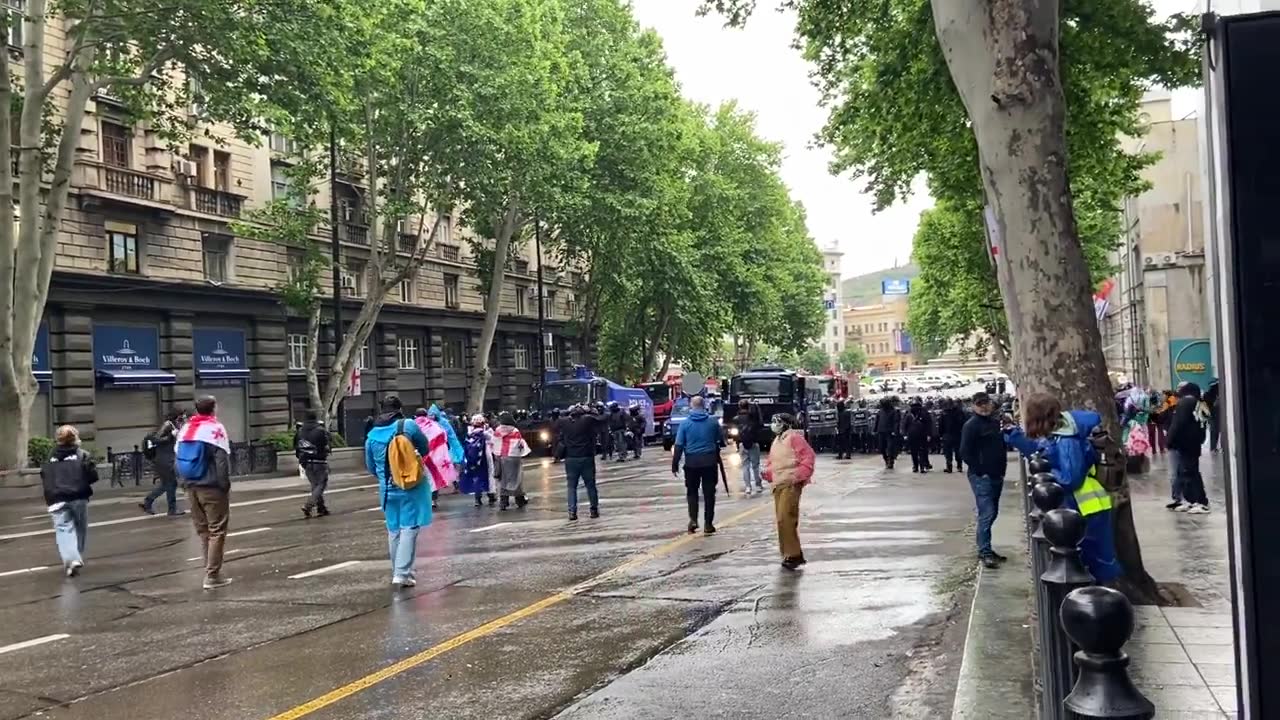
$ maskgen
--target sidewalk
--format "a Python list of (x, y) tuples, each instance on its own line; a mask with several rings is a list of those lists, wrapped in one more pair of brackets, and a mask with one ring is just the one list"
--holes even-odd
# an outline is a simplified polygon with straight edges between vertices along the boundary
[(1164, 456), (1157, 456), (1148, 475), (1131, 477), (1134, 519), (1142, 545), (1144, 561), (1150, 574), (1163, 584), (1180, 584), (1200, 607), (1163, 608), (1137, 607), (1135, 635), (1125, 648), (1133, 660), (1132, 674), (1138, 686), (1160, 711), (1157, 717), (1235, 718), (1237, 709), (1234, 643), (1231, 611), (1227, 521), (1220, 456), (1206, 453), (1200, 462), (1213, 512), (1208, 515), (1190, 515), (1168, 511), (1164, 506), (1169, 500), (1169, 469)]
[[(1203, 516), (1168, 511), (1169, 471), (1164, 457), (1156, 457), (1149, 474), (1130, 477), (1134, 517), (1147, 570), (1160, 584), (1181, 586), (1183, 597), (1191, 599), (1198, 607), (1163, 608), (1148, 606), (1135, 607), (1135, 634), (1124, 649), (1132, 657), (1131, 675), (1142, 692), (1157, 706), (1157, 717), (1187, 720), (1219, 720), (1236, 717), (1236, 688), (1228, 550), (1228, 535), (1220, 457), (1206, 453), (1200, 462), (1213, 512)], [(1019, 718), (1034, 717), (1033, 638), (1030, 618), (1033, 602), (1022, 507), (1015, 462), (1011, 457), (1011, 479), (1007, 482), (992, 542), (1011, 558), (1003, 569), (979, 572), (962, 667), (953, 710), (953, 720)]]

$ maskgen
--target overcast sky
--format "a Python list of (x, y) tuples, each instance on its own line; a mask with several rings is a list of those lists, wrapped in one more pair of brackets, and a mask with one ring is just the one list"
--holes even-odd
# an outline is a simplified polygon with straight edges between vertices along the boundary
[[(714, 106), (732, 98), (758, 115), (758, 130), (764, 137), (784, 144), (783, 179), (807, 209), (809, 229), (821, 248), (835, 246), (844, 253), (843, 270), (846, 277), (907, 263), (919, 213), (933, 204), (922, 185), (911, 199), (879, 213), (872, 213), (873, 204), (857, 181), (829, 174), (830, 151), (816, 147), (813, 138), (826, 119), (827, 111), (818, 105), (818, 94), (808, 78), (809, 66), (791, 45), (794, 38), (794, 14), (769, 10), (775, 3), (765, 0), (745, 29), (725, 29), (717, 17), (696, 18), (697, 0), (632, 0), (638, 21), (660, 33), (686, 97)], [(1180, 11), (1195, 11), (1204, 0), (1150, 0), (1160, 16)], [(1214, 11), (1234, 13), (1267, 0), (1214, 0)], [(1176, 93), (1174, 112), (1182, 116), (1196, 109), (1196, 93)]]

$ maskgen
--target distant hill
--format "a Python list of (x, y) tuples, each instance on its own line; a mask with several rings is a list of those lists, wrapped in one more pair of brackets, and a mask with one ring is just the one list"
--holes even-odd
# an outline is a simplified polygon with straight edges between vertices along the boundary
[(881, 282), (886, 279), (914, 279), (919, 273), (919, 267), (912, 263), (906, 265), (848, 278), (842, 279), (842, 299), (845, 305), (870, 305), (879, 303), (881, 298)]

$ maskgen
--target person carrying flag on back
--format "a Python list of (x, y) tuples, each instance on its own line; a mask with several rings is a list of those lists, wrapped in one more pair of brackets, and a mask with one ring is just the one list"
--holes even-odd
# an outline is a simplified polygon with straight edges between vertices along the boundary
[(438, 492), (458, 480), (457, 469), (452, 459), (447, 429), (449, 424), (438, 422), (430, 416), (428, 410), (420, 408), (415, 413), (414, 421), (427, 439), (429, 454), (423, 457), (423, 465), (431, 480), (431, 501), (433, 510), (438, 509)]
[[(416, 541), (420, 529), (429, 525), (432, 519), (431, 481), (424, 479), (423, 459), (432, 457), (427, 438), (415, 422), (404, 417), (401, 400), (396, 395), (388, 395), (382, 400), (380, 413), (366, 437), (365, 450), (366, 470), (378, 480), (381, 503), (389, 536), (389, 553), (393, 570), (392, 585), (400, 589), (416, 585), (413, 568), (416, 555)], [(439, 449), (445, 446), (437, 441)]]
[(226, 429), (216, 417), (216, 398), (202, 395), (195, 403), (195, 413), (179, 432), (175, 452), (177, 473), (186, 491), (196, 532), (201, 541), (205, 566), (204, 590), (209, 590), (223, 587), (231, 583), (231, 578), (222, 575), (222, 565), (229, 520), (230, 466), (230, 445)]
[(516, 425), (513, 415), (508, 412), (502, 412), (498, 417), (498, 425), (492, 432), (492, 453), (495, 459), (496, 476), (500, 497), (499, 511), (506, 511), (513, 497), (517, 508), (523, 508), (528, 503), (522, 483), (522, 470), (523, 460), (531, 451)]

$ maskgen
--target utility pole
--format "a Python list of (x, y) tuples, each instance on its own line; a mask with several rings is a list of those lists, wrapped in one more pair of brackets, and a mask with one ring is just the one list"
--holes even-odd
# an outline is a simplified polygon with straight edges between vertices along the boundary
[(543, 263), (542, 248), (542, 233), (540, 219), (536, 214), (534, 219), (535, 233), (535, 247), (537, 258), (537, 273), (539, 356), (538, 366), (540, 371), (538, 381), (538, 407), (542, 409), (544, 397), (544, 387), (546, 380), (547, 369), (546, 364), (546, 340)]
[[(333, 291), (333, 318), (335, 355), (343, 340), (342, 297), (340, 257), (340, 237), (338, 224), (339, 220), (337, 196), (337, 173), (338, 155), (336, 135), (336, 125), (331, 118), (329, 145), (330, 167), (330, 210), (331, 232), (331, 256)], [(337, 410), (337, 431), (345, 437), (344, 398), (339, 396)]]

